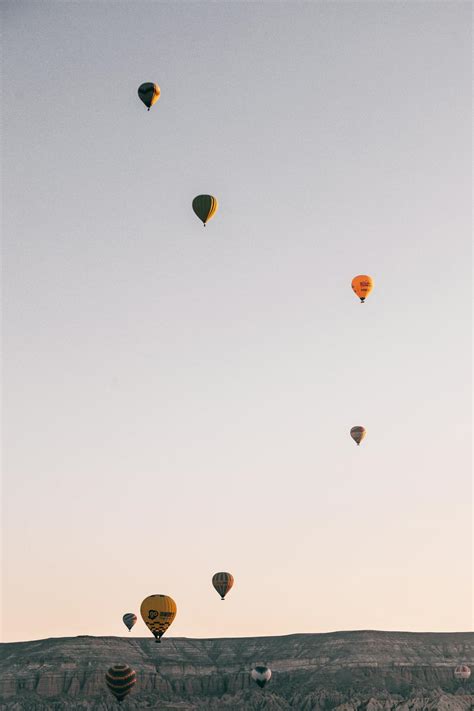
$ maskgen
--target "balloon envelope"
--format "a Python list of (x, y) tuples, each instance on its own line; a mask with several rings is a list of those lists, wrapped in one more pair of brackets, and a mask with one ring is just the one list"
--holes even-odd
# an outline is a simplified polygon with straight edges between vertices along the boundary
[(260, 665), (254, 667), (251, 672), (251, 678), (255, 681), (262, 689), (270, 679), (272, 675), (271, 669), (264, 665)]
[(366, 297), (369, 295), (373, 288), (373, 281), (371, 277), (367, 275), (359, 275), (354, 277), (352, 281), (352, 289), (360, 299), (362, 303), (364, 302)]
[(107, 686), (116, 699), (120, 702), (129, 694), (136, 682), (136, 673), (132, 668), (125, 664), (116, 664), (107, 670), (105, 677)]
[(351, 436), (358, 446), (361, 442), (365, 437), (366, 435), (366, 429), (362, 426), (355, 426), (351, 428), (350, 433)]
[(155, 637), (158, 643), (161, 638), (173, 621), (177, 612), (177, 607), (175, 601), (167, 595), (156, 594), (146, 597), (141, 604), (140, 612), (143, 620)]
[(214, 196), (208, 195), (200, 195), (194, 198), (192, 205), (193, 210), (199, 219), (206, 225), (209, 220), (214, 216), (218, 208), (218, 201)]
[(465, 664), (460, 664), (462, 665), (458, 665), (454, 671), (454, 675), (456, 679), (466, 680), (470, 678), (471, 674), (471, 669)]
[(161, 91), (159, 86), (151, 82), (147, 82), (140, 85), (138, 89), (138, 95), (141, 100), (149, 110), (158, 100), (160, 96)]
[(125, 613), (123, 616), (123, 621), (125, 625), (128, 629), (130, 631), (137, 621), (137, 617), (135, 614), (131, 613)]
[(226, 595), (232, 587), (234, 583), (234, 578), (230, 573), (226, 572), (219, 572), (213, 575), (212, 582), (213, 586), (220, 596), (223, 601)]

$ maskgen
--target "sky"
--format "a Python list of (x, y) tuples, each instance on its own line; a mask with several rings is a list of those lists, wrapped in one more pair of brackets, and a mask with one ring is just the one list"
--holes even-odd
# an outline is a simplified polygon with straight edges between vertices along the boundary
[[(249, 636), (362, 629), (463, 632), (472, 628), (471, 329), (471, 4), (466, 2), (2, 2), (3, 48), (3, 613), (3, 641), (61, 636), (127, 634), (121, 619), (151, 593), (174, 597), (179, 611), (168, 635), (196, 637)], [(205, 230), (191, 210), (192, 198), (204, 192), (219, 199), (219, 211)], [(223, 604), (210, 584), (215, 571), (231, 571), (236, 583)], [(376, 286), (363, 306), (350, 289), (353, 275), (371, 274)], [(139, 84), (158, 82), (162, 95), (149, 114), (136, 96)], [(352, 425), (365, 425), (368, 434), (360, 448), (348, 436)], [(140, 619), (130, 636), (150, 634)]]

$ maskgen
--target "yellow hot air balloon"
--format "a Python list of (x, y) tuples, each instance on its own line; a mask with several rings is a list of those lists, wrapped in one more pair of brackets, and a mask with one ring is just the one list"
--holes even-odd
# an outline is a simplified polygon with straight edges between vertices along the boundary
[(351, 436), (358, 446), (366, 436), (366, 431), (364, 427), (362, 426), (355, 426), (351, 428), (350, 433)]
[(177, 607), (175, 601), (167, 595), (156, 594), (149, 596), (142, 601), (140, 609), (141, 615), (145, 623), (156, 638), (156, 642), (160, 642), (161, 638), (173, 621), (177, 612)]
[(352, 289), (360, 299), (362, 303), (364, 302), (366, 297), (369, 295), (373, 288), (373, 280), (370, 276), (366, 275), (359, 275), (354, 277), (352, 281)]

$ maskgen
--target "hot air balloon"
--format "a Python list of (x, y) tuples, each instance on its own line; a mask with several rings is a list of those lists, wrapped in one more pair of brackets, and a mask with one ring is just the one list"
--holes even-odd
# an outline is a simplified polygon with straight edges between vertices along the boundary
[(155, 594), (147, 597), (142, 601), (140, 609), (141, 615), (145, 623), (156, 638), (156, 642), (160, 642), (161, 638), (173, 621), (176, 615), (177, 609), (175, 601), (170, 597), (166, 595)]
[(351, 436), (358, 446), (366, 436), (366, 431), (364, 427), (362, 426), (355, 426), (351, 428), (350, 433)]
[(234, 583), (234, 578), (230, 573), (226, 572), (219, 572), (214, 574), (212, 578), (212, 582), (213, 586), (218, 593), (221, 597), (221, 600), (224, 600), (226, 595), (232, 587)]
[(218, 208), (218, 202), (216, 198), (210, 195), (200, 195), (195, 197), (192, 203), (193, 210), (197, 216), (203, 223), (205, 227), (207, 223), (214, 216)]
[(352, 289), (360, 299), (362, 303), (363, 303), (368, 295), (369, 295), (373, 288), (373, 281), (371, 277), (367, 275), (359, 275), (354, 277), (352, 281)]
[(160, 88), (158, 85), (151, 82), (147, 82), (140, 85), (138, 89), (138, 95), (140, 99), (145, 105), (149, 111), (152, 106), (157, 102), (160, 96), (161, 92)]
[(455, 678), (460, 680), (462, 681), (466, 681), (470, 678), (471, 674), (471, 669), (465, 664), (460, 664), (455, 668), (454, 673)]
[(129, 694), (136, 682), (136, 673), (132, 668), (125, 664), (117, 664), (109, 668), (105, 676), (106, 683), (110, 691), (116, 698), (119, 703)]
[(252, 679), (256, 682), (259, 687), (263, 688), (270, 679), (272, 675), (271, 669), (264, 665), (256, 666), (252, 669), (251, 674)]
[(135, 614), (131, 613), (127, 613), (123, 615), (123, 621), (125, 625), (128, 629), (130, 631), (137, 621), (137, 617)]

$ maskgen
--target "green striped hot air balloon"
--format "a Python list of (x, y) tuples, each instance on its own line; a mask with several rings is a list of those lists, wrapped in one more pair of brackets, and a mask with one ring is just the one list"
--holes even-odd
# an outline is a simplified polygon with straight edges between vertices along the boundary
[(203, 223), (205, 227), (207, 223), (214, 216), (218, 208), (218, 201), (214, 196), (208, 195), (200, 195), (195, 197), (192, 203), (192, 207), (194, 212)]

